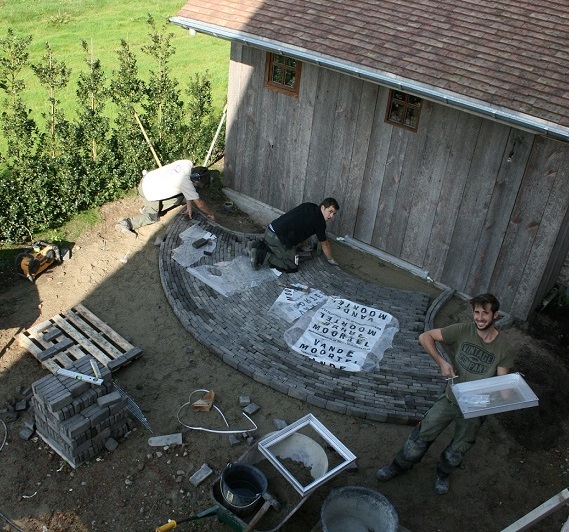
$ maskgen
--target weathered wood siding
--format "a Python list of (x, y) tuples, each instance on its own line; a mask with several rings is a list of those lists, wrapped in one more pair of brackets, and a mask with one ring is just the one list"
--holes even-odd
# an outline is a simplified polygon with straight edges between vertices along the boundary
[(333, 235), (348, 235), (429, 272), (432, 278), (467, 294), (493, 290), (502, 301), (505, 310), (525, 319), (553, 285), (569, 249), (569, 146), (425, 100), (416, 134), (384, 123), (389, 89), (309, 64), (303, 64), (299, 97), (286, 96), (263, 87), (265, 52), (237, 44), (232, 45), (225, 177), (227, 186), (284, 211), (303, 201), (318, 202), (326, 196), (336, 197), (341, 205), (340, 215), (328, 228)]

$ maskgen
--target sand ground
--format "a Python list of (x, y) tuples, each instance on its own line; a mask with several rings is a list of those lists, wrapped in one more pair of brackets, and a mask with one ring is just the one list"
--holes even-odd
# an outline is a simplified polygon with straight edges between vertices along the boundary
[[(520, 371), (541, 400), (539, 407), (489, 417), (476, 444), (452, 479), (451, 493), (441, 497), (433, 491), (435, 463), (452, 434), (446, 432), (412, 472), (383, 485), (374, 478), (377, 468), (390, 460), (410, 431), (410, 427), (366, 421), (315, 408), (274, 391), (238, 373), (203, 348), (180, 323), (169, 306), (160, 283), (156, 242), (179, 211), (171, 212), (157, 224), (143, 228), (136, 239), (114, 232), (115, 221), (137, 212), (142, 202), (132, 197), (103, 207), (104, 221), (75, 241), (72, 259), (43, 273), (34, 284), (4, 272), (0, 300), (0, 408), (15, 403), (22, 391), (48, 372), (14, 340), (17, 333), (80, 303), (143, 351), (143, 357), (114, 374), (116, 379), (140, 407), (156, 435), (183, 432), (183, 445), (160, 449), (148, 446), (149, 431), (141, 424), (114, 450), (74, 470), (37, 437), (24, 441), (18, 435), (29, 415), (24, 412), (13, 422), (4, 412), (0, 418), (6, 421), (6, 441), (0, 452), (0, 530), (53, 531), (149, 531), (169, 520), (187, 517), (212, 506), (209, 481), (195, 488), (187, 478), (206, 462), (218, 476), (225, 466), (247, 450), (246, 442), (232, 448), (226, 435), (187, 430), (177, 421), (177, 411), (195, 389), (211, 389), (232, 427), (243, 426), (238, 398), (247, 394), (262, 408), (254, 415), (258, 437), (274, 430), (275, 417), (292, 422), (311, 412), (357, 456), (357, 470), (342, 473), (317, 490), (285, 524), (285, 531), (308, 531), (319, 525), (321, 505), (332, 488), (354, 484), (375, 489), (387, 496), (397, 510), (401, 525), (412, 531), (499, 531), (569, 485), (569, 355), (567, 347), (567, 317), (543, 313), (530, 322), (519, 323), (505, 332), (519, 351), (515, 370)], [(336, 244), (333, 249), (342, 268), (368, 281), (424, 291), (435, 297), (438, 289), (369, 255)], [(216, 212), (220, 224), (238, 231), (262, 230), (241, 213), (224, 211), (222, 195), (212, 190), (203, 195)], [(464, 302), (454, 298), (438, 315), (437, 326), (469, 315)], [(534, 530), (559, 530), (569, 516), (568, 506), (543, 520)], [(213, 518), (195, 524), (179, 525), (179, 530), (230, 530)], [(218, 423), (209, 415), (188, 422)], [(0, 426), (0, 443), (4, 436)]]

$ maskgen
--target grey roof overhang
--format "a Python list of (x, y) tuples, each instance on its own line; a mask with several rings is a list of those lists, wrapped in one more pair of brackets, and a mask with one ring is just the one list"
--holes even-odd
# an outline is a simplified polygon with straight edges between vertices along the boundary
[(565, 142), (569, 142), (569, 129), (541, 119), (493, 105), (449, 91), (424, 84), (386, 72), (372, 69), (313, 52), (308, 50), (247, 33), (229, 29), (184, 17), (169, 17), (170, 22), (181, 27), (218, 38), (258, 48), (269, 52), (282, 54), (304, 62), (310, 63), (384, 86), (396, 89), (486, 118), (494, 120), (529, 132)]

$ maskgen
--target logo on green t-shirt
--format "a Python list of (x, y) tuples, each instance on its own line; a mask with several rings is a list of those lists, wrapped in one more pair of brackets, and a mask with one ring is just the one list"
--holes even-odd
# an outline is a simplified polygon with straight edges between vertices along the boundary
[(474, 374), (483, 375), (489, 372), (493, 366), (495, 359), (495, 354), (485, 350), (479, 346), (466, 342), (463, 343), (456, 359), (457, 364), (466, 371)]

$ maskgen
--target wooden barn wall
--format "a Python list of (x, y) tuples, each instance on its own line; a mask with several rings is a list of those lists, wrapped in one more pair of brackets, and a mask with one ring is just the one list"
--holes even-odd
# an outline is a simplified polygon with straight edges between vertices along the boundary
[(290, 97), (263, 87), (265, 51), (234, 44), (231, 57), (225, 174), (226, 186), (284, 211), (304, 201), (318, 202), (326, 196), (336, 197), (341, 205), (340, 214), (328, 228), (332, 234), (352, 237), (429, 272), (430, 277), (467, 294), (490, 290), (499, 295), (505, 310), (525, 319), (552, 285), (569, 250), (567, 227), (569, 213), (569, 146), (428, 101), (424, 101), (417, 133), (384, 123), (389, 89), (309, 64), (303, 64), (299, 97)]

